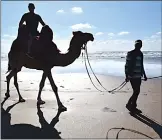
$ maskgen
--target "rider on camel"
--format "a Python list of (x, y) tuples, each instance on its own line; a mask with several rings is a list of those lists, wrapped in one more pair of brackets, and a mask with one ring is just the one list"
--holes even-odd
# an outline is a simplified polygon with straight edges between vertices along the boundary
[(25, 21), (26, 23), (26, 25), (28, 29), (29, 33), (28, 49), (28, 50), (27, 54), (30, 55), (30, 49), (32, 42), (32, 40), (34, 36), (38, 36), (39, 34), (39, 32), (37, 30), (39, 22), (43, 25), (41, 26), (45, 26), (45, 24), (40, 15), (34, 13), (35, 7), (33, 3), (29, 3), (28, 7), (29, 11), (29, 12), (24, 14), (21, 19), (19, 25), (20, 28), (22, 26)]

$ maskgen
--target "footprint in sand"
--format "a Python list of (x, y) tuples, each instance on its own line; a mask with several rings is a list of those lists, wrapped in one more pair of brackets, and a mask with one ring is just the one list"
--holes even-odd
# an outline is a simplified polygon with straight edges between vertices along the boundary
[(101, 110), (104, 112), (118, 112), (116, 110), (106, 107), (105, 107)]
[(30, 89), (26, 89), (23, 91), (30, 91)]
[(71, 98), (66, 102), (68, 102), (74, 99), (75, 98)]
[(91, 90), (91, 88), (90, 88), (86, 88), (84, 89)]

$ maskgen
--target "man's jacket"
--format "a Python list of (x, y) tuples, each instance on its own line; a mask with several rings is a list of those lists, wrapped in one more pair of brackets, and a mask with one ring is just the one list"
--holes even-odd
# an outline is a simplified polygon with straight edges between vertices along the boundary
[(141, 51), (131, 50), (133, 51), (128, 52), (126, 57), (125, 72), (126, 76), (130, 78), (140, 78), (142, 77), (144, 72), (143, 61), (143, 53)]

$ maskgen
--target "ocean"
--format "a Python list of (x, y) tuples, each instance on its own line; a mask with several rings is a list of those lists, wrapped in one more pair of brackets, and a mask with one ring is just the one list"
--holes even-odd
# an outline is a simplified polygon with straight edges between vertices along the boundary
[[(124, 68), (126, 57), (127, 52), (119, 52), (115, 51), (113, 52), (103, 52), (89, 53), (89, 59), (94, 72), (97, 74), (105, 75), (118, 76), (125, 77)], [(148, 77), (161, 76), (162, 74), (161, 68), (162, 68), (161, 62), (162, 60), (162, 52), (160, 51), (143, 51), (144, 57), (144, 65), (146, 73)], [(85, 63), (84, 62), (81, 55), (75, 62), (70, 65), (66, 67), (54, 67), (52, 70), (52, 72), (57, 74), (68, 73), (86, 73)], [(7, 58), (5, 54), (2, 54), (1, 57), (1, 72), (3, 73), (7, 71)], [(22, 71), (25, 72), (40, 72), (37, 70), (33, 70), (25, 68), (23, 68)]]

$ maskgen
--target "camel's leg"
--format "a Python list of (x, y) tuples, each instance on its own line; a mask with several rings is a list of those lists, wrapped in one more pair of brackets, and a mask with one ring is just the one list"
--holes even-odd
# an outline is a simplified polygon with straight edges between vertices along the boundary
[(19, 86), (17, 80), (17, 73), (15, 73), (14, 78), (14, 84), (18, 93), (19, 97), (19, 102), (25, 102), (25, 98), (24, 100), (21, 95), (19, 90)]
[(52, 88), (56, 96), (57, 101), (59, 109), (62, 110), (66, 111), (67, 109), (68, 108), (64, 107), (60, 100), (59, 96), (58, 95), (58, 89), (54, 82), (54, 80), (53, 80), (51, 71), (47, 73), (49, 74), (47, 75), (50, 82)]
[(42, 76), (42, 77), (39, 87), (39, 91), (37, 99), (38, 102), (36, 103), (40, 104), (44, 104), (46, 102), (42, 100), (41, 97), (41, 93), (44, 86), (45, 82), (47, 76), (45, 72), (44, 72)]
[(9, 98), (10, 96), (9, 91), (10, 93), (9, 87), (11, 78), (14, 76), (15, 72), (15, 71), (12, 70), (6, 77), (7, 83), (7, 90), (5, 94), (6, 98)]

